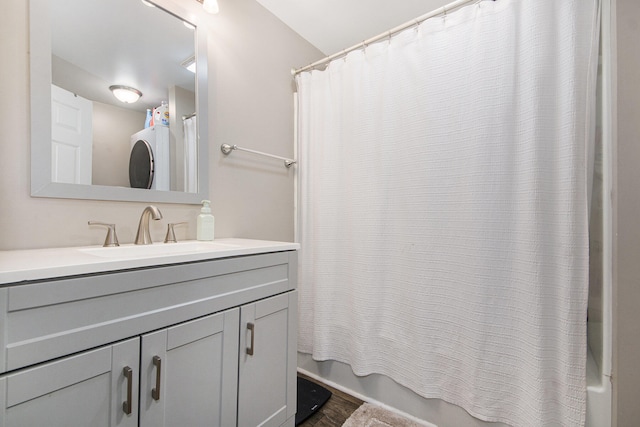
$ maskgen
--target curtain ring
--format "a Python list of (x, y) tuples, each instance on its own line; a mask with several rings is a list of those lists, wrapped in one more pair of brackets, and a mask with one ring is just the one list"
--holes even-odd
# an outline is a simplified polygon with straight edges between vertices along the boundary
[(360, 49), (365, 57), (367, 53), (366, 50), (368, 46), (366, 43), (366, 40), (363, 40), (360, 45), (360, 48), (359, 51)]
[(414, 34), (415, 36), (419, 36), (420, 32), (420, 26), (421, 22), (417, 19), (415, 19), (414, 22), (414, 27), (413, 25), (414, 30)]

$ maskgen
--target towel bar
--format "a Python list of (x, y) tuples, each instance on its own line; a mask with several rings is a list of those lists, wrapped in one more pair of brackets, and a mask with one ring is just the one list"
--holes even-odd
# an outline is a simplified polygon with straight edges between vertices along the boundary
[(240, 147), (236, 145), (222, 144), (221, 147), (221, 151), (226, 155), (230, 154), (234, 150), (245, 151), (251, 153), (273, 158), (283, 160), (285, 167), (289, 168), (293, 165), (297, 163), (297, 161), (283, 157), (270, 154), (250, 149)]

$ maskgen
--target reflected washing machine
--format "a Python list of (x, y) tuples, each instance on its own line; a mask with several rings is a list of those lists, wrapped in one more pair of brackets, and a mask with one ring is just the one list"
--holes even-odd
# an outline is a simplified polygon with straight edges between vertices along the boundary
[(129, 168), (129, 177), (131, 188), (153, 189), (163, 191), (170, 191), (170, 146), (169, 127), (165, 126), (157, 125), (142, 130), (136, 133), (131, 136), (131, 148)]

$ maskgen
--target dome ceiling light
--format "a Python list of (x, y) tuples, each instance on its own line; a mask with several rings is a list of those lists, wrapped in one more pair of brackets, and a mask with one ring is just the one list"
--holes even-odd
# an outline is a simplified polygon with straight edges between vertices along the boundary
[(143, 95), (140, 91), (134, 88), (128, 86), (120, 85), (113, 85), (109, 87), (109, 88), (113, 93), (116, 98), (120, 101), (124, 103), (135, 103)]

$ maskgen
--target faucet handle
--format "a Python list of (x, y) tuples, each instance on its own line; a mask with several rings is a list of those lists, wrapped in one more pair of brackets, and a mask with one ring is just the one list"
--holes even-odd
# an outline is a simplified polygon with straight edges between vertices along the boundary
[(119, 246), (119, 244), (116, 233), (115, 224), (110, 224), (101, 222), (93, 221), (88, 221), (88, 225), (98, 225), (107, 227), (107, 233), (103, 247), (114, 247)]
[(165, 238), (164, 243), (177, 243), (177, 240), (174, 231), (174, 226), (186, 224), (188, 222), (180, 222), (176, 223), (169, 223), (167, 227), (167, 233)]

